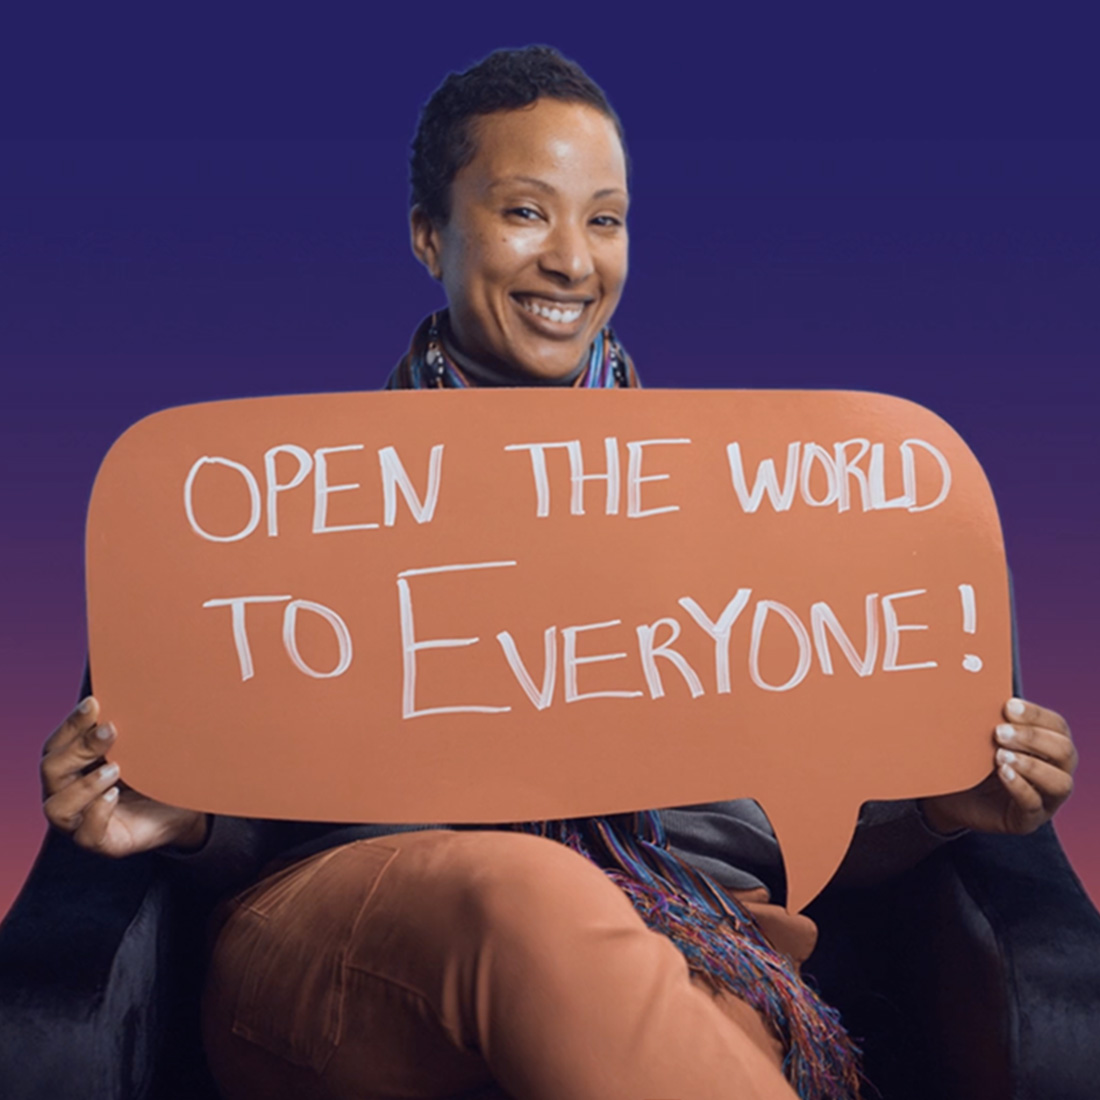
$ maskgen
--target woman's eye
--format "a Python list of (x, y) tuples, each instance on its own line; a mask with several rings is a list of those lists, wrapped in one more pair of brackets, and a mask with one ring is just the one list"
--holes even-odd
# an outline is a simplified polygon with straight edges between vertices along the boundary
[(530, 207), (517, 207), (509, 209), (508, 213), (519, 217), (525, 220), (533, 220), (539, 217), (538, 213)]
[(620, 227), (623, 223), (622, 219), (612, 215), (601, 215), (593, 219), (593, 223), (601, 227)]

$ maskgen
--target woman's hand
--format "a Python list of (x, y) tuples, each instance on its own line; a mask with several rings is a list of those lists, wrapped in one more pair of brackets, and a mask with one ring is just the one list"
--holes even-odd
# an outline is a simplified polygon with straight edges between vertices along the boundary
[(119, 789), (119, 766), (105, 762), (104, 756), (117, 737), (112, 724), (98, 725), (99, 707), (94, 697), (88, 696), (48, 738), (43, 751), (41, 770), (45, 816), (54, 827), (70, 835), (78, 845), (111, 857), (118, 858), (166, 845), (197, 849), (206, 838), (207, 814), (171, 806), (143, 796), (131, 789)]
[(945, 833), (964, 828), (993, 833), (1028, 834), (1048, 822), (1069, 796), (1073, 786), (1072, 775), (1078, 763), (1078, 757), (1067, 722), (1056, 712), (1020, 699), (1009, 699), (1004, 708), (1005, 722), (995, 728), (994, 737), (997, 746), (994, 771), (980, 784), (966, 791), (920, 800), (918, 804), (927, 822), (936, 830)]

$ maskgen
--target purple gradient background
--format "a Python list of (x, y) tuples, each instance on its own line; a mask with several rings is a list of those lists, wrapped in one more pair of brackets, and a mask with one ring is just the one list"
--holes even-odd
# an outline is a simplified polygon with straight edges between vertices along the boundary
[(780, 13), (772, 26), (732, 20), (727, 27), (677, 4), (678, 25), (639, 27), (626, 4), (554, 21), (488, 5), (469, 17), (411, 15), (406, 26), (359, 23), (338, 8), (299, 23), (200, 21), (107, 27), (97, 10), (88, 25), (6, 28), (0, 130), (0, 681), (6, 766), (0, 774), (0, 914), (9, 908), (43, 835), (36, 771), (42, 740), (75, 699), (84, 661), (81, 524), (95, 469), (114, 437), (147, 412), (184, 402), (308, 390), (372, 389), (380, 384), (415, 324), (441, 297), (407, 252), (405, 151), (419, 105), (448, 68), (461, 67), (499, 45), (552, 39), (607, 87), (626, 124), (634, 160), (633, 275), (616, 325), (649, 385), (865, 388), (895, 393), (928, 405), (962, 432), (986, 468), (1001, 507), (1016, 588), (1026, 694), (1067, 714), (1083, 753), (1076, 796), (1057, 819), (1064, 846), (1093, 899), (1100, 900), (1100, 737), (1090, 701), (1100, 601), (1097, 489), (1100, 326), (1100, 150), (1095, 67), (1083, 26), (944, 23), (821, 25)]

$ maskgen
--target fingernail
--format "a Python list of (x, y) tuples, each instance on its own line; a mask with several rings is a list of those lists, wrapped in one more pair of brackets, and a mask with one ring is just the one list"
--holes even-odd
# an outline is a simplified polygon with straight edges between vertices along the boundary
[(1011, 781), (1016, 778), (1016, 773), (1012, 767), (1007, 764), (1003, 764), (1000, 769), (1002, 774), (1007, 780)]
[(112, 780), (117, 777), (119, 770), (119, 766), (114, 763), (109, 763), (100, 768), (98, 774), (97, 778), (104, 781)]
[(112, 723), (109, 722), (97, 727), (96, 732), (96, 737), (101, 740), (105, 741), (109, 739), (114, 735), (115, 731)]
[(78, 712), (82, 714), (86, 714), (90, 712), (92, 708), (92, 698), (89, 696), (82, 700), (77, 707)]
[(1012, 698), (1007, 702), (1005, 710), (1014, 717), (1019, 717), (1024, 714), (1026, 707), (1024, 702), (1017, 698)]
[(115, 801), (119, 795), (119, 790), (117, 787), (113, 787), (104, 792), (102, 797), (109, 802)]
[(997, 726), (995, 730), (998, 739), (1005, 741), (1012, 741), (1016, 736), (1016, 729), (1010, 724), (1005, 723)]
[(1016, 763), (1016, 754), (1006, 749), (998, 749), (996, 755), (998, 763), (1005, 765)]

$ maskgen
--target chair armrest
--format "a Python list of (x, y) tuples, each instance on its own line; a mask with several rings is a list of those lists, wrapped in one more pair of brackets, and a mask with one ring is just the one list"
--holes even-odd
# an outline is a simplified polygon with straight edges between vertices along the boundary
[(149, 1094), (169, 1004), (164, 984), (169, 888), (151, 856), (114, 861), (83, 851), (62, 834), (49, 833), (27, 882), (0, 929), (0, 1079), (12, 1100), (83, 1100), (90, 1096), (134, 1100)]
[(886, 1100), (973, 1100), (1092, 1100), (1100, 1080), (1100, 1047), (1094, 1042), (1100, 1013), (1100, 918), (1071, 869), (1050, 825), (1025, 838), (966, 834), (897, 879), (871, 889), (828, 888), (807, 911), (819, 924), (822, 939), (806, 967), (828, 1001), (840, 1008), (851, 1031), (865, 1046), (869, 1076)]
[(1086, 1100), (1096, 1096), (1100, 1077), (1100, 1045), (1096, 1041), (1100, 1019), (1100, 917), (1070, 867), (1051, 824), (1027, 837), (968, 835), (943, 853), (955, 881), (944, 896), (951, 904), (937, 935), (934, 960), (939, 976), (938, 1004), (945, 1074), (971, 1095), (985, 1095), (970, 1085), (982, 1072), (972, 1024), (983, 1013), (998, 1012), (995, 1030), (991, 1020), (984, 1028), (986, 1041), (995, 1041), (1005, 1060), (1011, 1099)]

